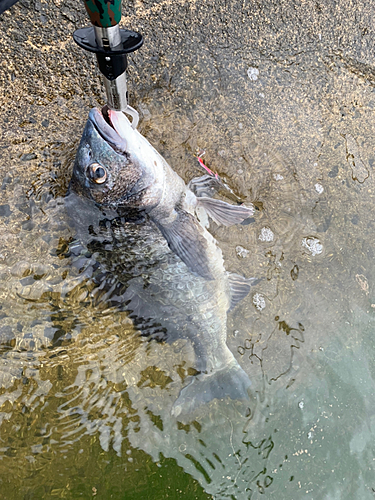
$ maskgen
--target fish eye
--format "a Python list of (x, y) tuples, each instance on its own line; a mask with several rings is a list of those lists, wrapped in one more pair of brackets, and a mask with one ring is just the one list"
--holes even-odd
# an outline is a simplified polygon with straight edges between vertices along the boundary
[(93, 163), (88, 166), (88, 175), (92, 181), (96, 183), (97, 184), (103, 184), (107, 179), (107, 172), (105, 168), (101, 165), (98, 163)]

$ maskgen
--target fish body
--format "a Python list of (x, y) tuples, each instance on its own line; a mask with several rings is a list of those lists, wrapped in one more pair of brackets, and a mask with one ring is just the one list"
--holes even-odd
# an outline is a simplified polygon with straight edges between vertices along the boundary
[(70, 188), (70, 212), (74, 212), (75, 225), (82, 228), (87, 242), (99, 250), (99, 259), (103, 269), (124, 285), (122, 300), (135, 324), (146, 326), (151, 335), (172, 342), (178, 338), (188, 339), (194, 348), (197, 373), (182, 390), (172, 409), (173, 414), (188, 413), (204, 402), (228, 396), (234, 399), (247, 398), (250, 381), (226, 345), (226, 323), (227, 311), (249, 292), (251, 280), (225, 272), (222, 253), (211, 234), (201, 225), (196, 215), (197, 208), (202, 207), (216, 220), (229, 225), (252, 215), (252, 207), (236, 207), (221, 201), (195, 195), (165, 160), (138, 131), (133, 129), (123, 113), (95, 109), (91, 110), (77, 153)]

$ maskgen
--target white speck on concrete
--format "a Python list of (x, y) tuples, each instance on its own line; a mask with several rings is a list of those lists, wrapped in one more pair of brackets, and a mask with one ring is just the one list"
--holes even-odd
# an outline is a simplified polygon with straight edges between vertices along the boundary
[(150, 111), (149, 110), (146, 106), (146, 105), (142, 103), (138, 103), (137, 105), (143, 115), (143, 119), (146, 121), (150, 120), (152, 116)]
[(302, 238), (302, 246), (305, 248), (314, 256), (321, 254), (323, 250), (323, 246), (319, 240), (317, 238), (313, 237)]
[(263, 295), (259, 293), (255, 293), (253, 297), (253, 303), (258, 310), (261, 311), (266, 307), (266, 305), (265, 300)]
[(267, 227), (263, 227), (259, 236), (259, 240), (263, 242), (269, 242), (273, 241), (274, 237), (274, 234), (271, 229)]
[(316, 183), (314, 187), (315, 187), (315, 190), (319, 193), (317, 194), (322, 194), (324, 190), (323, 186), (319, 183)]
[(255, 81), (258, 79), (259, 71), (257, 68), (253, 67), (249, 67), (247, 71), (247, 74), (249, 78), (251, 81)]
[(278, 181), (284, 179), (283, 175), (279, 174), (274, 174), (273, 176), (276, 181)]
[(250, 251), (241, 246), (237, 245), (235, 251), (236, 249), (236, 252), (237, 256), (241, 258), (245, 258), (249, 256)]
[(304, 402), (302, 401), (301, 400), (298, 404), (299, 408), (302, 410), (304, 407)]

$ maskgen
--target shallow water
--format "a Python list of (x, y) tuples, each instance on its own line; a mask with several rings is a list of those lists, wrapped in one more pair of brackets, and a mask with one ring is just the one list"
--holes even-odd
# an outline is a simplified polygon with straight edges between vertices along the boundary
[(140, 130), (186, 181), (202, 173), (194, 154), (201, 148), (206, 164), (221, 176), (241, 200), (254, 202), (258, 209), (253, 224), (229, 228), (210, 226), (223, 251), (227, 271), (264, 278), (228, 317), (228, 345), (252, 381), (252, 398), (246, 408), (239, 402), (216, 400), (201, 408), (192, 421), (172, 418), (170, 411), (194, 358), (187, 342), (169, 344), (145, 341), (124, 312), (111, 309), (97, 296), (92, 300), (89, 276), (96, 256), (76, 255), (63, 199), (70, 177), (73, 158), (90, 108), (102, 99), (102, 88), (94, 73), (94, 61), (74, 46), (69, 33), (87, 22), (82, 7), (58, 2), (21, 2), (0, 18), (4, 58), (0, 76), (4, 111), (0, 119), (2, 135), (0, 154), (0, 498), (191, 498), (372, 500), (375, 494), (374, 316), (375, 312), (373, 228), (374, 224), (375, 82), (372, 27), (374, 3), (293, 2), (257, 5), (245, 3), (137, 2), (124, 13), (123, 24), (147, 35), (145, 46), (129, 60), (129, 85), (132, 104), (141, 111)]

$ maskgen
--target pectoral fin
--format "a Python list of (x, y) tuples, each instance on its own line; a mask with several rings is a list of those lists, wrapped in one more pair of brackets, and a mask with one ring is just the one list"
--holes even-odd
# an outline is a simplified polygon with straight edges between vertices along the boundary
[(197, 198), (198, 202), (207, 212), (212, 219), (218, 224), (226, 226), (229, 226), (240, 223), (254, 214), (254, 208), (252, 205), (249, 207), (242, 205), (232, 205), (221, 200), (204, 197)]
[(170, 249), (184, 262), (191, 271), (209, 280), (214, 279), (211, 273), (209, 259), (207, 255), (207, 250), (208, 244), (202, 233), (203, 229), (192, 215), (184, 211), (179, 210), (176, 217), (173, 222), (164, 223), (159, 221), (154, 221), (166, 240)]

